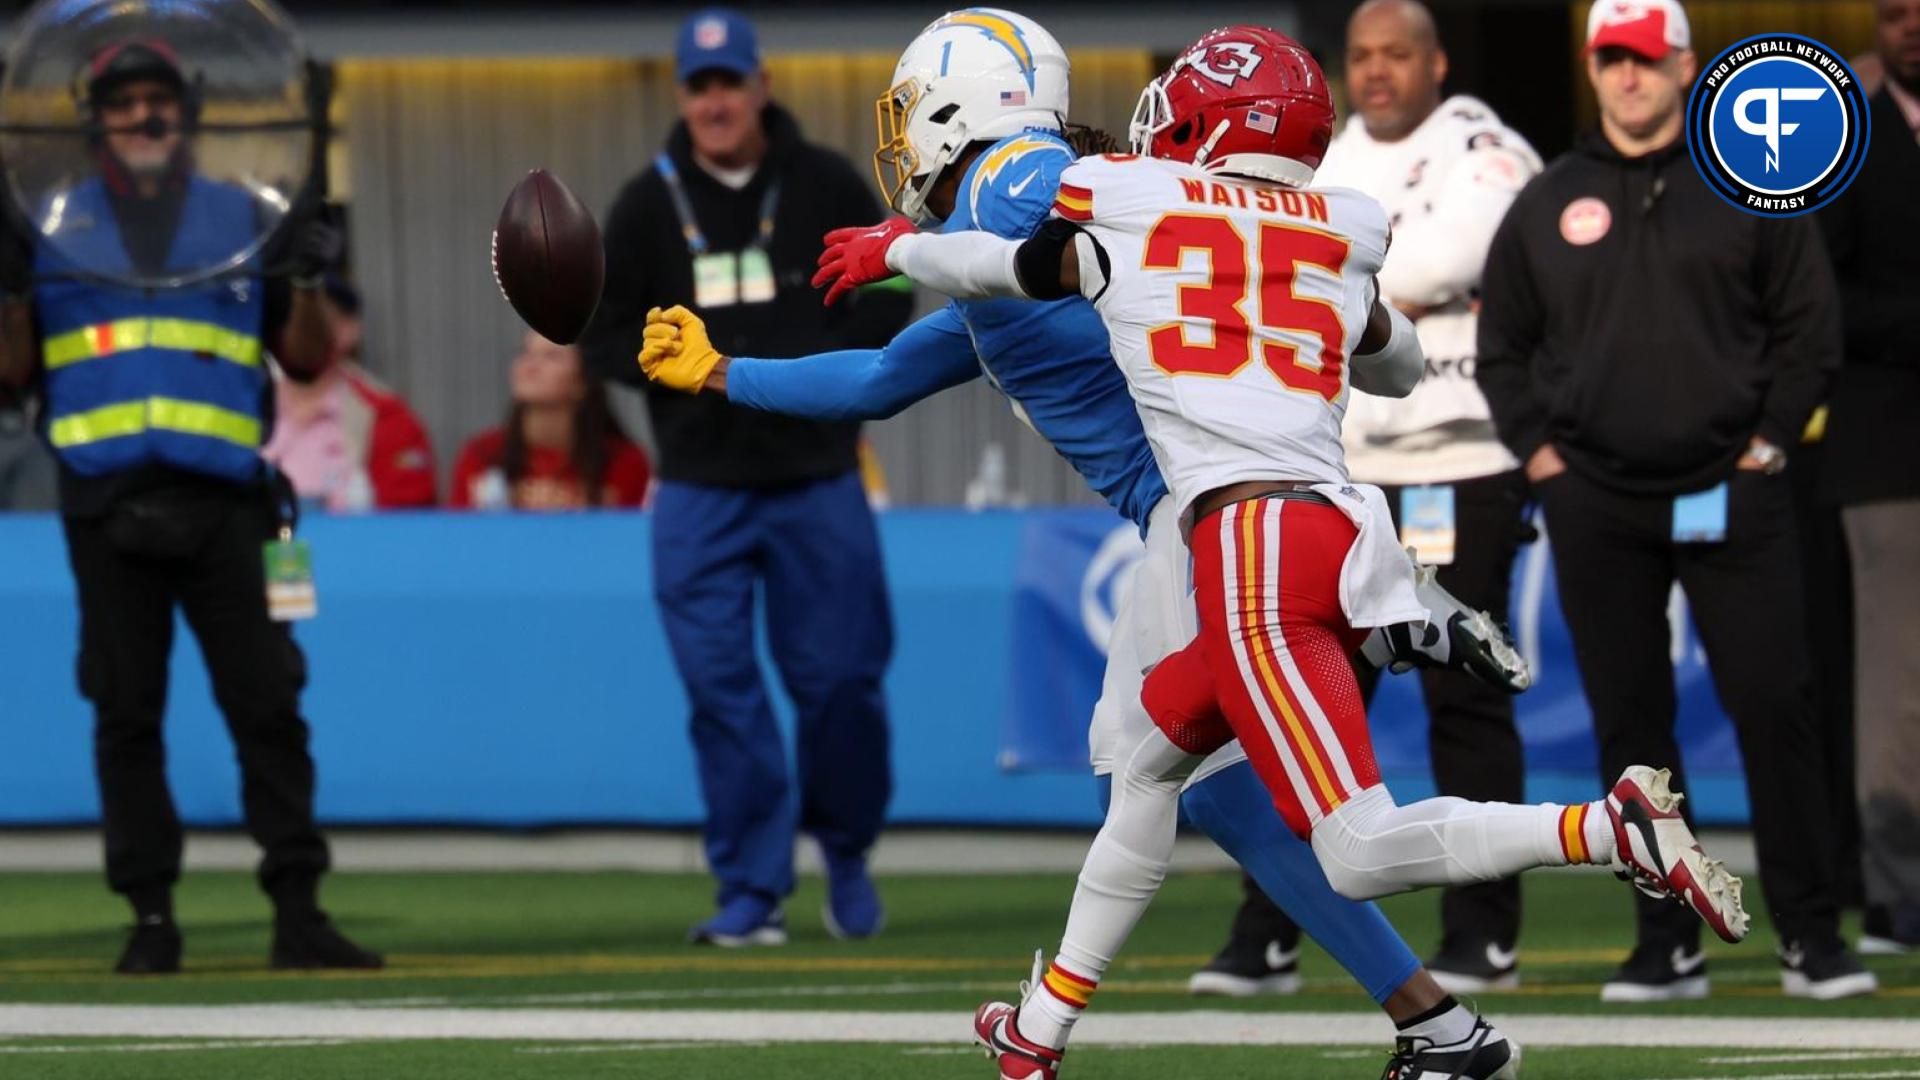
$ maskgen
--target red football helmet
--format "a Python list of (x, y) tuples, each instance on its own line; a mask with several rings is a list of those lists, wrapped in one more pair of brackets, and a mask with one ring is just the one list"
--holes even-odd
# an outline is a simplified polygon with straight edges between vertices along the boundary
[(1323, 72), (1308, 51), (1286, 35), (1263, 27), (1238, 25), (1216, 29), (1198, 39), (1165, 73), (1144, 89), (1129, 130), (1134, 152), (1294, 186), (1308, 185), (1331, 140), (1335, 112)]

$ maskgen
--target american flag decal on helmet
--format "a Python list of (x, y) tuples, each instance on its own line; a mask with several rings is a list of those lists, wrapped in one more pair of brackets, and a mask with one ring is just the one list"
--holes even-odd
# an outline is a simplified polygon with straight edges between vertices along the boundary
[(1026, 93), (1022, 90), (1007, 90), (999, 92), (999, 104), (1003, 106), (1024, 106), (1026, 102)]
[(1272, 113), (1253, 109), (1249, 109), (1245, 115), (1247, 126), (1252, 130), (1268, 134), (1275, 133), (1277, 126), (1277, 116)]

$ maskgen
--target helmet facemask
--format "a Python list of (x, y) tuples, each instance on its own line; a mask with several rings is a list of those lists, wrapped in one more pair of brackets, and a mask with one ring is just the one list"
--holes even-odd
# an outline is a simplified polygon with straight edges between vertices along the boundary
[(934, 104), (917, 78), (903, 80), (876, 101), (877, 147), (873, 155), (876, 180), (892, 208), (920, 224), (931, 216), (925, 204), (931, 188), (967, 141), (965, 126), (954, 121), (957, 103)]

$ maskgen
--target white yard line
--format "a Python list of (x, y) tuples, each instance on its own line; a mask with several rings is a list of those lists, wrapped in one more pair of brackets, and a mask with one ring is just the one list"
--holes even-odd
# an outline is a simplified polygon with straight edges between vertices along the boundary
[(1886, 1060), (1908, 1056), (1894, 1053), (1874, 1052), (1839, 1051), (1835, 1052), (1790, 1053), (1706, 1057), (1701, 1060), (1703, 1064), (1722, 1065), (1768, 1064)]
[[(177, 1038), (458, 1039), (598, 1042), (811, 1043), (823, 1042), (956, 1044), (970, 1036), (965, 1013), (752, 1010), (638, 1010), (346, 1008), (303, 1005), (177, 1006), (25, 1005), (0, 1005), (0, 1036)], [(1920, 1051), (1920, 1022), (1908, 1020), (1536, 1015), (1503, 1017), (1501, 1027), (1524, 1045), (1540, 1047), (1622, 1046), (1729, 1047), (1807, 1051), (1818, 1049)], [(1088, 1016), (1076, 1026), (1076, 1045), (1278, 1045), (1379, 1046), (1392, 1036), (1382, 1018), (1367, 1013), (1292, 1013), (1277, 1015), (1195, 1011), (1167, 1013), (1110, 1013)]]
[(1899, 1071), (1829, 1073), (1794, 1073), (1759, 1075), (1740, 1075), (1731, 1077), (1726, 1074), (1707, 1077), (1682, 1078), (1682, 1080), (1920, 1080), (1920, 1071), (1905, 1070)]
[(908, 982), (805, 986), (731, 987), (650, 990), (580, 992), (518, 995), (444, 996), (416, 996), (389, 998), (364, 997), (326, 1000), (306, 1003), (316, 1007), (343, 1008), (393, 1008), (486, 1006), (507, 1007), (562, 1005), (588, 1005), (669, 1001), (866, 996), (899, 996), (1004, 989), (1006, 980), (965, 982)]
[(248, 1039), (235, 1041), (176, 1041), (153, 1043), (97, 1043), (8, 1046), (0, 1045), (0, 1054), (18, 1055), (53, 1054), (134, 1053), (192, 1051), (236, 1049), (276, 1049), (347, 1045), (354, 1040), (342, 1039)]

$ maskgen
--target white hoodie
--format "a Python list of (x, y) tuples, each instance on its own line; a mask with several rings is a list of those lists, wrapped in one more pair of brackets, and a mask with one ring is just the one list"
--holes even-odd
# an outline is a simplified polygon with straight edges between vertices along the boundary
[(1488, 408), (1472, 377), (1477, 319), (1472, 308), (1492, 236), (1519, 191), (1542, 167), (1532, 148), (1478, 99), (1460, 94), (1446, 100), (1409, 135), (1394, 143), (1372, 139), (1358, 115), (1352, 116), (1332, 142), (1313, 184), (1356, 188), (1374, 197), (1388, 210), (1393, 238), (1379, 277), (1384, 298), (1393, 303), (1438, 308), (1414, 323), (1427, 359), (1426, 375), (1410, 396), (1395, 400), (1352, 391), (1343, 429), (1348, 467), (1355, 481), (1389, 485), (1442, 483), (1485, 476), (1516, 468), (1519, 464), (1493, 434)]

